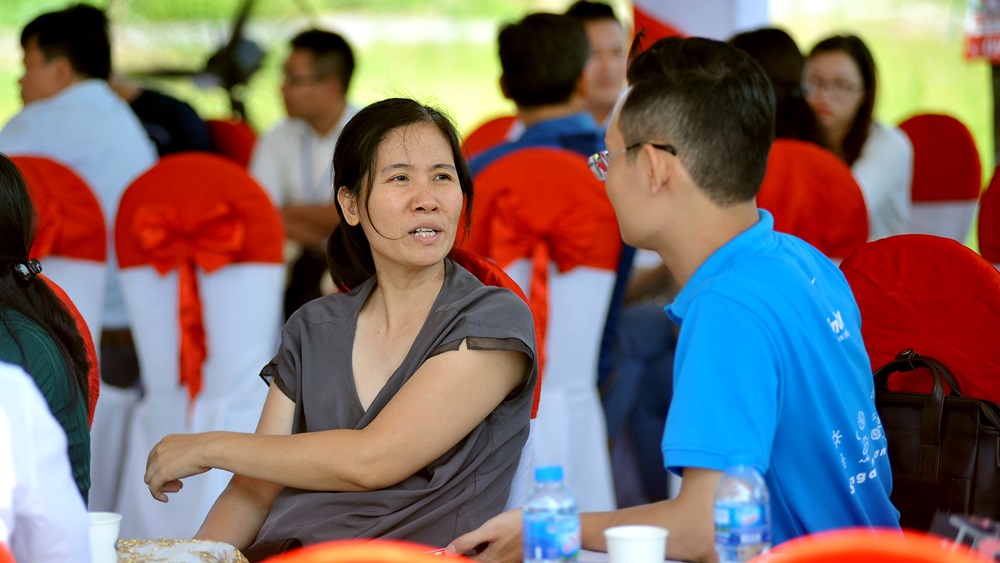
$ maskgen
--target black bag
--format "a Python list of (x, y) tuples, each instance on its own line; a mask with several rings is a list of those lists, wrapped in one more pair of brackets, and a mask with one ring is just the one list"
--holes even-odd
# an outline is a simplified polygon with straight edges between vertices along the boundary
[[(1000, 408), (990, 401), (962, 397), (959, 385), (949, 370), (941, 363), (907, 349), (874, 373), (876, 404), (886, 438), (893, 480), (891, 500), (901, 513), (900, 524), (908, 529), (929, 530), (936, 511), (1000, 518)], [(935, 381), (931, 395), (889, 391), (888, 384), (889, 375), (899, 372), (910, 372), (918, 368), (929, 368)], [(945, 395), (944, 384), (951, 388), (950, 395)]]

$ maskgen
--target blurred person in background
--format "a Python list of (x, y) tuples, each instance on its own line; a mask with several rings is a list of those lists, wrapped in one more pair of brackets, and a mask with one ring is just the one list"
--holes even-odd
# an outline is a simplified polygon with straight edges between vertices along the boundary
[(45, 399), (49, 409), (62, 428), (68, 441), (67, 453), (71, 462), (72, 474), (84, 503), (88, 501), (90, 485), (90, 436), (88, 422), (88, 378), (89, 364), (84, 343), (73, 318), (43, 279), (36, 278), (42, 267), (37, 260), (29, 260), (29, 252), (36, 234), (35, 214), (26, 184), (17, 168), (8, 157), (0, 153), (0, 361), (18, 365), (32, 377)]
[(292, 50), (284, 62), (281, 91), (288, 117), (256, 140), (249, 171), (268, 193), (281, 212), (287, 238), (286, 259), (290, 264), (284, 304), (286, 319), (304, 303), (323, 295), (322, 282), (326, 269), (322, 245), (339, 221), (333, 199), (331, 184), (333, 151), (341, 130), (358, 109), (346, 100), (355, 65), (352, 48), (341, 35), (324, 30), (310, 29), (295, 36), (291, 41)]
[(730, 39), (729, 43), (745, 52), (759, 64), (771, 82), (776, 98), (775, 127), (775, 137), (801, 140), (811, 142), (825, 148), (830, 148), (816, 115), (806, 101), (802, 78), (805, 59), (792, 37), (786, 31), (776, 28), (763, 28), (737, 34)]
[(188, 151), (197, 151), (208, 152), (212, 151), (208, 127), (191, 105), (179, 99), (141, 85), (125, 76), (114, 74), (109, 81), (112, 89), (128, 103), (142, 123), (150, 139), (155, 143), (159, 156)]
[(602, 127), (606, 127), (614, 106), (621, 94), (624, 86), (627, 63), (627, 57), (625, 31), (610, 5), (600, 2), (592, 2), (588, 0), (578, 0), (569, 7), (565, 14), (575, 19), (583, 25), (590, 48), (590, 55), (588, 59), (586, 101), (587, 110)]
[(30, 563), (63, 563), (69, 561), (89, 561), (89, 526), (86, 505), (76, 492), (66, 451), (66, 437), (31, 379), (19, 367), (0, 362), (0, 541), (10, 547), (15, 561)]
[(810, 52), (803, 73), (803, 86), (806, 91), (806, 99), (816, 114), (826, 138), (834, 152), (849, 166), (863, 193), (868, 211), (870, 240), (910, 232), (910, 220), (913, 149), (908, 137), (898, 128), (874, 120), (873, 113), (876, 101), (876, 68), (872, 55), (862, 40), (854, 35), (839, 35), (822, 40)]

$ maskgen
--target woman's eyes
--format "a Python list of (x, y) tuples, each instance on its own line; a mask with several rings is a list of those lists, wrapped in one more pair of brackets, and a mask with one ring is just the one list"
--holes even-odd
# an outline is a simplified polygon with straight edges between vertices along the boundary
[(442, 173), (435, 175), (434, 179), (440, 181), (450, 181), (452, 180), (452, 176), (448, 174)]
[[(449, 174), (445, 173), (439, 173), (433, 176), (433, 181), (452, 181), (453, 177)], [(409, 180), (408, 176), (400, 174), (389, 178), (388, 182), (405, 182)]]
[(396, 182), (402, 182), (407, 180), (408, 178), (404, 175), (398, 175), (389, 179), (389, 181)]

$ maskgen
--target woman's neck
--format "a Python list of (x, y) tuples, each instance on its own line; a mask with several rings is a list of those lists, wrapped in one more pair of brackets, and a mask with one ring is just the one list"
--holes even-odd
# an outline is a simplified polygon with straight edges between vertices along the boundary
[(439, 266), (423, 269), (414, 276), (412, 271), (407, 273), (387, 271), (379, 271), (376, 275), (376, 285), (364, 308), (389, 332), (406, 328), (416, 322), (422, 324), (433, 305), (443, 285), (446, 265), (442, 262)]

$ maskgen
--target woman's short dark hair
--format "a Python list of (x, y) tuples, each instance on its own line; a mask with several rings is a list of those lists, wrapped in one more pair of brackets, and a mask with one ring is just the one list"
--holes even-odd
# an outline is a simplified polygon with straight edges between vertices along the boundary
[(329, 237), (326, 248), (329, 268), (334, 282), (339, 289), (344, 290), (357, 286), (375, 274), (370, 244), (360, 223), (353, 226), (346, 223), (343, 211), (335, 192), (342, 186), (367, 210), (374, 179), (374, 171), (380, 143), (395, 129), (425, 123), (435, 126), (450, 143), (459, 182), (464, 198), (465, 229), (468, 230), (472, 217), (473, 189), (472, 178), (461, 149), (461, 144), (454, 123), (439, 110), (406, 98), (392, 98), (371, 104), (360, 111), (347, 123), (339, 136), (333, 155), (333, 179), (334, 199), (340, 222)]
[[(709, 39), (668, 37), (660, 40), (632, 58), (627, 73), (630, 90), (620, 110), (618, 122), (626, 146), (642, 142), (670, 143), (676, 147), (678, 157), (693, 180), (716, 204), (725, 206), (753, 200), (760, 187), (766, 168), (769, 150), (774, 138), (775, 100), (770, 82), (760, 67), (746, 54), (730, 45)], [(638, 37), (631, 53), (637, 53)]]
[(859, 158), (872, 122), (876, 98), (876, 92), (877, 76), (875, 62), (868, 48), (860, 38), (854, 35), (836, 35), (820, 41), (810, 52), (809, 59), (821, 53), (842, 52), (848, 55), (856, 64), (862, 78), (863, 96), (862, 101), (854, 120), (844, 139), (842, 147), (834, 147), (848, 165), (852, 164)]
[(829, 147), (814, 112), (805, 100), (802, 85), (802, 75), (805, 59), (794, 40), (786, 31), (776, 28), (762, 28), (737, 34), (729, 40), (730, 44), (745, 52), (759, 64), (771, 81), (776, 96), (775, 129), (775, 138), (788, 138), (809, 141), (829, 149)]
[[(84, 343), (75, 321), (60, 300), (42, 279), (34, 279), (27, 283), (18, 278), (12, 267), (21, 264), (26, 264), (35, 233), (35, 215), (27, 187), (19, 170), (7, 156), (0, 152), (0, 320), (24, 354), (17, 332), (11, 325), (7, 316), (8, 309), (16, 311), (38, 324), (52, 339), (63, 358), (68, 373), (85, 398), (89, 395), (88, 373), (90, 368)], [(31, 358), (26, 357), (26, 371), (32, 372)]]

